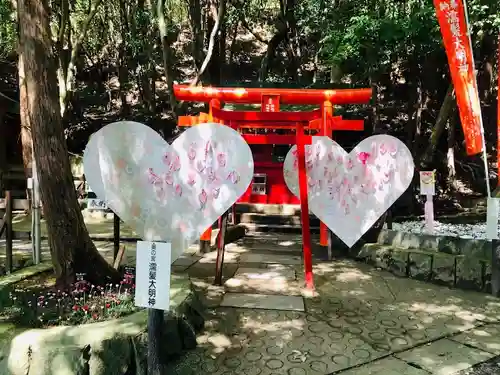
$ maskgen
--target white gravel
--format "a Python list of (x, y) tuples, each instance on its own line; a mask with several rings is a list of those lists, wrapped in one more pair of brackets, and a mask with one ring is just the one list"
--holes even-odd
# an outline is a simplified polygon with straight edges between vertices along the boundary
[[(455, 224), (441, 223), (437, 221), (434, 224), (434, 235), (441, 235), (475, 239), (486, 239), (486, 223), (472, 224)], [(407, 221), (409, 222), (393, 223), (393, 230), (410, 233), (421, 234), (432, 234), (426, 231), (425, 224), (423, 221)]]

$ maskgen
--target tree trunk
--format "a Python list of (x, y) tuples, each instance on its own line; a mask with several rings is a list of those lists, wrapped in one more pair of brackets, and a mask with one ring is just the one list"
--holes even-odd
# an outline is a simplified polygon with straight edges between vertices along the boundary
[[(22, 46), (23, 40), (19, 34), (17, 51), (18, 55), (18, 69), (19, 91), (20, 121), (20, 136), (24, 171), (26, 179), (32, 177), (31, 164), (32, 166), (32, 149), (33, 145), (32, 142), (30, 121), (26, 111), (27, 105), (27, 91), (25, 79)], [(17, 20), (19, 25), (19, 16), (17, 12), (17, 1), (12, 1), (13, 8), (17, 14)], [(5, 166), (7, 171), (9, 168), (8, 155), (6, 155)], [(28, 188), (26, 192), (27, 199), (31, 202), (30, 190)], [(31, 203), (29, 206), (29, 210), (31, 213)]]
[(157, 12), (158, 26), (161, 40), (164, 74), (166, 79), (170, 105), (172, 113), (176, 116), (177, 112), (177, 102), (174, 95), (173, 90), (174, 77), (172, 51), (171, 44), (177, 37), (177, 32), (173, 35), (168, 34), (167, 22), (165, 16), (165, 0), (157, 0)]
[[(207, 53), (196, 76), (190, 85), (193, 86), (197, 85), (203, 75), (211, 62), (215, 47), (216, 47), (216, 36), (225, 13), (226, 0), (219, 0), (219, 5), (216, 16), (215, 21), (210, 33), (208, 48)], [(213, 77), (210, 78), (213, 79)]]
[(204, 35), (202, 25), (202, 16), (200, 0), (189, 0), (189, 11), (191, 30), (193, 35), (192, 54), (194, 59), (194, 63), (196, 71), (200, 71), (202, 66), (203, 60), (203, 39)]
[(19, 27), (25, 76), (27, 113), (30, 121), (34, 146), (34, 155), (39, 173), (41, 197), (44, 207), (52, 259), (58, 283), (65, 286), (75, 281), (75, 273), (85, 273), (89, 282), (99, 284), (118, 280), (119, 275), (99, 254), (87, 231), (76, 197), (60, 113), (56, 73), (56, 61), (52, 51), (49, 23), (49, 8), (46, 0), (18, 0)]
[[(209, 0), (208, 5), (208, 23), (207, 21), (209, 36), (208, 44), (212, 51), (206, 70), (209, 81), (208, 83), (212, 85), (219, 85), (221, 81), (221, 56), (222, 52), (220, 49), (220, 45), (221, 35), (224, 25), (225, 0)], [(218, 15), (222, 10), (222, 15)], [(218, 7), (217, 1), (219, 1), (219, 5)]]
[[(64, 118), (68, 104), (71, 100), (71, 96), (76, 86), (76, 65), (82, 44), (85, 39), (92, 20), (95, 16), (102, 0), (96, 0), (93, 4), (91, 2), (89, 13), (83, 23), (82, 29), (80, 30), (75, 42), (74, 42), (71, 50), (71, 54), (68, 65), (60, 67), (61, 74), (64, 74), (64, 82), (63, 87), (59, 86), (60, 92), (60, 108), (61, 116)], [(61, 78), (59, 83), (62, 83)]]
[(119, 54), (118, 78), (119, 82), (119, 94), (121, 103), (120, 112), (122, 116), (128, 115), (130, 111), (130, 107), (127, 101), (127, 96), (128, 74), (128, 51), (125, 39), (128, 34), (129, 30), (128, 21), (128, 16), (126, 7), (125, 0), (120, 0), (120, 11), (121, 27), (122, 35), (118, 50)]
[(448, 174), (447, 178), (448, 182), (448, 186), (452, 188), (453, 192), (455, 189), (455, 185), (456, 181), (455, 176), (456, 176), (455, 157), (454, 153), (455, 137), (455, 132), (456, 124), (455, 119), (456, 117), (454, 112), (450, 117), (450, 121), (448, 123), (448, 136), (447, 141), (448, 145), (447, 156), (447, 166)]
[(267, 50), (264, 56), (261, 61), (261, 64), (259, 72), (259, 81), (261, 84), (265, 82), (267, 78), (272, 62), (274, 59), (277, 47), (286, 39), (287, 33), (287, 26), (282, 22), (278, 22), (276, 26), (277, 30), (271, 39), (268, 44)]
[(480, 59), (482, 62), (478, 75), (478, 88), (481, 101), (487, 103), (493, 95), (494, 89), (494, 69), (497, 46), (496, 42), (497, 40), (494, 34), (486, 32), (481, 40), (480, 55)]
[(442, 104), (434, 126), (430, 138), (429, 143), (423, 155), (422, 159), (422, 163), (430, 163), (433, 159), (439, 140), (443, 132), (454, 107), (454, 91), (453, 84), (450, 84)]

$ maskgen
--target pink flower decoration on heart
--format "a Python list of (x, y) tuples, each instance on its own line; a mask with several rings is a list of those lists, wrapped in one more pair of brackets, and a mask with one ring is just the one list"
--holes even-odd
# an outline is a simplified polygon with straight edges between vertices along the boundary
[(180, 157), (177, 155), (174, 160), (170, 167), (170, 169), (174, 171), (178, 171), (180, 169), (181, 165), (180, 161)]
[(171, 161), (171, 156), (170, 152), (166, 152), (163, 156), (162, 159), (163, 163), (167, 165), (169, 165)]
[(198, 196), (199, 202), (200, 200), (201, 209), (204, 209), (206, 205), (208, 198), (208, 196), (205, 190), (203, 188), (201, 192)]
[(225, 167), (226, 165), (226, 155), (224, 153), (220, 153), (217, 155), (217, 159), (219, 166), (220, 167)]
[(216, 180), (216, 175), (214, 169), (210, 167), (210, 168), (207, 169), (207, 175), (208, 181), (213, 182)]
[(200, 160), (199, 160), (196, 165), (196, 168), (199, 173), (202, 173), (203, 172), (205, 168), (205, 164)]
[(178, 196), (182, 196), (182, 188), (180, 184), (177, 184), (175, 188), (175, 194)]
[(229, 180), (234, 184), (237, 184), (240, 180), (240, 178), (239, 174), (235, 171), (231, 171), (233, 172), (230, 172), (227, 178)]
[(389, 154), (393, 157), (395, 157), (397, 153), (398, 150), (397, 149), (396, 145), (392, 144), (390, 144), (389, 149)]
[(165, 183), (169, 185), (173, 185), (174, 180), (173, 176), (171, 172), (169, 172), (164, 175), (164, 179)]
[(192, 161), (196, 158), (196, 148), (195, 150), (196, 145), (195, 143), (191, 143), (190, 147), (189, 145), (188, 155), (188, 159)]
[(395, 171), (391, 170), (388, 172), (384, 172), (383, 182), (387, 184), (392, 178), (394, 174), (394, 172)]
[(358, 160), (364, 165), (366, 165), (367, 162), (370, 157), (370, 153), (364, 152), (360, 152), (358, 155)]
[(381, 144), (380, 147), (380, 154), (384, 155), (387, 151), (387, 148), (385, 144)]
[(195, 181), (196, 175), (192, 172), (191, 171), (188, 175), (188, 182), (187, 180), (188, 185), (193, 186), (195, 185)]
[(220, 192), (220, 188), (214, 188), (212, 194), (213, 198), (216, 199), (218, 198)]
[(156, 186), (157, 185), (161, 184), (161, 180), (159, 176), (155, 174), (152, 168), (148, 168), (148, 182)]

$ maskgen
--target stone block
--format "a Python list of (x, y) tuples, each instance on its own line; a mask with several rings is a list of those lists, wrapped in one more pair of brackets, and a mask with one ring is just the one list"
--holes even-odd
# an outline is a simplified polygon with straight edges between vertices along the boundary
[(409, 257), (409, 276), (416, 279), (424, 281), (428, 281), (431, 277), (432, 267), (432, 260), (433, 254), (420, 253), (414, 252), (410, 252)]
[(383, 242), (383, 244), (389, 245), (400, 248), (407, 249), (417, 249), (422, 248), (437, 249), (439, 241), (439, 237), (430, 235), (417, 234), (392, 230), (386, 230), (385, 233), (380, 235), (379, 237)]
[(457, 281), (456, 286), (460, 288), (465, 289), (479, 291), (483, 290), (484, 286), (484, 281), (486, 270), (486, 263), (485, 261), (467, 257), (463, 257), (457, 260)]
[(456, 262), (456, 257), (451, 255), (439, 254), (433, 255), (432, 268), (432, 276), (431, 278), (433, 282), (451, 287), (453, 287), (455, 282)]
[(392, 273), (398, 276), (406, 276), (409, 257), (409, 253), (406, 251), (401, 251), (395, 250), (390, 253), (390, 258), (387, 263), (388, 267), (387, 269)]

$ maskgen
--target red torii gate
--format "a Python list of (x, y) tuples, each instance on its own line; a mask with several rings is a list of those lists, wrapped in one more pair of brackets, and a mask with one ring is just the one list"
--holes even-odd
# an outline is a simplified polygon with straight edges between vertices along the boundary
[[(202, 113), (198, 116), (179, 116), (178, 127), (192, 126), (205, 122), (213, 122), (225, 124), (240, 132), (248, 144), (297, 144), (298, 168), (304, 260), (306, 288), (314, 289), (312, 269), (312, 259), (307, 191), (307, 180), (305, 162), (305, 144), (311, 144), (312, 135), (332, 136), (333, 130), (348, 130), (361, 131), (365, 128), (363, 120), (345, 120), (340, 116), (333, 116), (333, 106), (345, 104), (362, 104), (370, 102), (372, 89), (342, 89), (338, 90), (298, 89), (242, 88), (222, 88), (182, 85), (174, 84), (174, 94), (178, 100), (209, 103), (209, 114)], [(261, 104), (261, 112), (243, 111), (225, 111), (220, 103)], [(306, 112), (280, 112), (280, 104), (311, 105), (320, 105), (319, 109)], [(216, 275), (216, 282), (220, 283), (222, 279), (223, 243), (218, 248)], [(290, 134), (278, 134), (274, 133), (258, 134), (244, 133), (249, 129), (288, 130)], [(322, 222), (320, 228), (320, 245), (328, 246), (328, 230)], [(201, 240), (211, 239), (211, 228), (202, 236)], [(222, 235), (218, 240), (223, 241)]]

